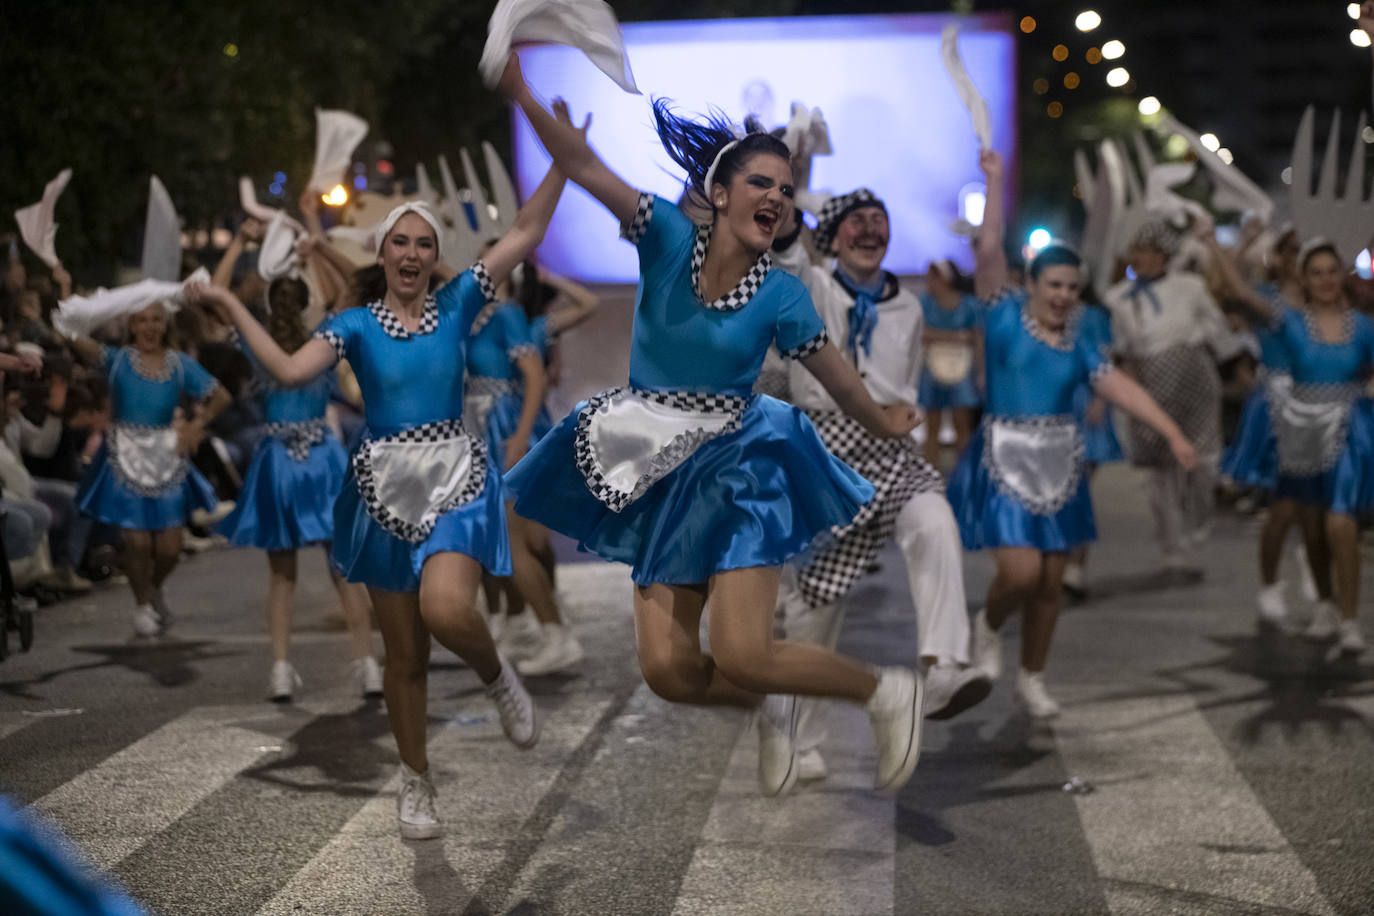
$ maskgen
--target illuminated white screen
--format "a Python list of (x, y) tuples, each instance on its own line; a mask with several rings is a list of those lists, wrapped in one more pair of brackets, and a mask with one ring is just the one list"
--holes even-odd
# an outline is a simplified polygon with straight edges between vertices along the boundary
[[(641, 96), (625, 94), (575, 49), (550, 45), (527, 47), (519, 52), (527, 81), (544, 99), (566, 98), (577, 121), (592, 113), (591, 143), (608, 165), (631, 185), (677, 200), (684, 176), (663, 151), (654, 129), (649, 97), (666, 96), (684, 113), (706, 112), (714, 106), (737, 122), (753, 111), (771, 128), (786, 123), (792, 100), (823, 109), (836, 153), (814, 159), (811, 189), (842, 193), (866, 185), (887, 201), (893, 236), (885, 266), (897, 273), (923, 272), (930, 261), (947, 257), (966, 267), (972, 263), (968, 243), (949, 229), (971, 187), (982, 183), (971, 121), (943, 67), (940, 56), (940, 32), (949, 16), (917, 15), (751, 19), (625, 24), (622, 29)], [(581, 189), (569, 184), (538, 255), (554, 271), (596, 282), (635, 282), (638, 276), (635, 250), (619, 240), (615, 219)], [(995, 146), (1011, 171), (1015, 158), (1014, 41), (1007, 18), (994, 15), (963, 19), (959, 46), (970, 75), (989, 103)], [(522, 115), (514, 117), (515, 164), (522, 195), (530, 194), (550, 161)]]

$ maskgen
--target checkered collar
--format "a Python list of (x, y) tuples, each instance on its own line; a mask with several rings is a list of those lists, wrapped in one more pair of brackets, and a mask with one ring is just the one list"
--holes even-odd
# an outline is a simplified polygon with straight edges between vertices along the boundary
[(406, 340), (414, 336), (430, 334), (437, 330), (439, 318), (437, 302), (433, 295), (427, 295), (419, 325), (414, 335), (406, 329), (394, 312), (385, 306), (382, 300), (374, 300), (367, 306), (388, 336), (400, 340)]
[(713, 227), (707, 225), (698, 227), (692, 256), (691, 275), (693, 292), (701, 299), (707, 308), (722, 311), (736, 311), (748, 303), (761, 286), (772, 266), (772, 254), (765, 249), (734, 288), (714, 301), (706, 302), (700, 288), (700, 272), (706, 256)]

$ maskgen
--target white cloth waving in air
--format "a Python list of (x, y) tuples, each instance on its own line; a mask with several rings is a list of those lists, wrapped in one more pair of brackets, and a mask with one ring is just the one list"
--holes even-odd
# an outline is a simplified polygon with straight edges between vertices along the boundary
[(639, 94), (625, 51), (618, 21), (610, 5), (602, 0), (500, 0), (489, 21), (489, 34), (479, 65), (479, 71), (487, 87), (494, 87), (501, 77), (513, 45), (520, 42), (548, 42), (581, 49), (594, 64), (627, 92)]

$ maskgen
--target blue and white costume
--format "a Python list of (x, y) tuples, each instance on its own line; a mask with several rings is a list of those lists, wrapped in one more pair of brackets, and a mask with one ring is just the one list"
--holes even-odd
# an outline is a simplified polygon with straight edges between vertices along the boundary
[[(1102, 421), (1095, 425), (1088, 422), (1086, 412), (1095, 395), (1090, 384), (1082, 384), (1075, 391), (1073, 401), (1073, 412), (1083, 431), (1085, 459), (1091, 468), (1124, 460), (1124, 454), (1116, 433), (1112, 410), (1109, 406), (1104, 412)], [(1110, 316), (1105, 309), (1093, 306), (1085, 306), (1083, 321), (1095, 325), (1094, 331), (1106, 345), (1111, 346)]]
[(324, 419), (331, 392), (330, 373), (324, 373), (300, 388), (285, 388), (276, 383), (246, 348), (242, 347), (254, 369), (268, 431), (254, 452), (233, 512), (215, 527), (234, 545), (271, 551), (295, 549), (332, 540), (334, 503), (344, 481), (347, 454)]
[(777, 566), (808, 549), (817, 537), (849, 522), (874, 493), (872, 487), (847, 465), (831, 456), (809, 420), (799, 409), (751, 391), (770, 343), (789, 358), (804, 358), (826, 345), (826, 331), (799, 279), (772, 268), (771, 254), (764, 252), (734, 290), (709, 303), (700, 298), (698, 281), (712, 229), (694, 225), (669, 200), (641, 194), (638, 213), (624, 235), (638, 247), (641, 274), (636, 303), (628, 387), (608, 390), (577, 406), (507, 474), (507, 485), (517, 493), (516, 513), (576, 539), (583, 547), (611, 560), (632, 564), (635, 583), (695, 584), (728, 569)]
[(1083, 305), (1072, 310), (1056, 344), (1028, 312), (1024, 290), (1006, 290), (987, 303), (984, 316), (987, 389), (986, 414), (949, 481), (948, 492), (965, 548), (1028, 547), (1047, 552), (1064, 551), (1097, 538), (1085, 466), (1083, 435), (1072, 411), (1075, 391), (1113, 371), (1099, 323), (1085, 317)]
[[(1237, 484), (1272, 490), (1276, 487), (1278, 476), (1278, 451), (1271, 416), (1272, 407), (1287, 398), (1293, 383), (1288, 352), (1278, 335), (1268, 328), (1256, 328), (1256, 335), (1260, 344), (1261, 373), (1259, 382), (1244, 404), (1232, 442), (1223, 454), (1220, 473)], [(1278, 288), (1271, 285), (1270, 292), (1275, 295)]]
[[(514, 302), (493, 302), (484, 307), (473, 323), (467, 350), (467, 372), (464, 420), (465, 430), (485, 442), (489, 459), (501, 470), (505, 467), (504, 444), (518, 426), (524, 403), (523, 378), (516, 361), (525, 354), (543, 355), (542, 349), (534, 342), (523, 309)], [(531, 431), (529, 445), (536, 443), (553, 425), (543, 405)]]
[[(983, 403), (974, 378), (973, 343), (932, 342), (925, 345), (925, 359), (920, 380), (919, 403), (922, 408), (932, 410), (978, 406)], [(927, 293), (919, 297), (927, 329), (942, 331), (973, 331), (981, 326), (980, 308), (976, 296), (964, 295), (953, 310), (941, 306), (934, 296)]]
[(470, 326), (495, 291), (481, 262), (427, 298), (419, 327), (411, 334), (381, 301), (332, 316), (314, 332), (354, 368), (365, 404), (366, 428), (362, 442), (351, 457), (348, 475), (335, 505), (332, 561), (348, 580), (385, 590), (411, 593), (419, 589), (419, 572), (428, 556), (441, 552), (457, 552), (473, 557), (494, 575), (510, 575), (510, 555), (499, 470), (480, 441), (462, 429), (466, 346)]
[(1288, 398), (1271, 400), (1271, 419), (1276, 437), (1279, 469), (1276, 495), (1343, 514), (1356, 514), (1374, 508), (1374, 401), (1365, 395), (1365, 384), (1374, 365), (1374, 321), (1352, 310), (1347, 310), (1341, 342), (1321, 342), (1309, 312), (1276, 302), (1275, 335), (1289, 354), (1293, 385)]
[(194, 509), (213, 509), (219, 501), (209, 483), (178, 451), (178, 435), (173, 423), (175, 412), (184, 394), (199, 402), (215, 392), (220, 384), (192, 358), (178, 351), (166, 350), (162, 366), (155, 370), (142, 366), (134, 347), (103, 348), (103, 364), (109, 380), (112, 421), (103, 445), (79, 485), (76, 502), (82, 512), (105, 523), (132, 530), (158, 531), (185, 525)]

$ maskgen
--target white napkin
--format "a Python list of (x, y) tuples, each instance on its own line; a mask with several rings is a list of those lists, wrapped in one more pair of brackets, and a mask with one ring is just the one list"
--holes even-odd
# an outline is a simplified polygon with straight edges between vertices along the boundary
[(543, 41), (577, 48), (583, 51), (594, 64), (628, 93), (639, 94), (625, 51), (618, 21), (610, 5), (602, 0), (500, 0), (489, 21), (488, 37), (479, 65), (479, 72), (489, 88), (499, 83), (514, 43)]
[(791, 116), (789, 122), (784, 129), (783, 140), (795, 158), (831, 155), (833, 150), (827, 124), (823, 114), (819, 108), (812, 109), (799, 102), (793, 102), (791, 109)]
[(368, 123), (347, 111), (316, 109), (317, 125), (317, 137), (315, 161), (308, 187), (326, 193), (341, 182), (352, 160), (353, 154), (368, 132)]
[(109, 321), (138, 312), (159, 301), (169, 313), (175, 313), (185, 302), (184, 286), (192, 282), (210, 283), (209, 270), (198, 268), (184, 283), (147, 279), (111, 290), (100, 288), (89, 296), (75, 295), (59, 303), (58, 309), (52, 316), (54, 328), (69, 339), (88, 335), (95, 329)]
[(240, 180), (240, 206), (249, 215), (265, 224), (269, 223), (280, 214), (288, 225), (300, 232), (305, 233), (305, 227), (281, 210), (268, 206), (257, 201), (256, 194), (252, 180), (244, 175)]
[(55, 268), (60, 263), (55, 251), (55, 237), (57, 226), (54, 221), (54, 211), (56, 202), (72, 177), (72, 170), (68, 168), (63, 170), (45, 186), (42, 198), (39, 202), (14, 212), (14, 217), (24, 241), (49, 268)]
[(165, 187), (155, 174), (150, 179), (148, 207), (146, 216), (141, 265), (144, 279), (176, 281), (181, 271), (180, 225), (174, 205)]
[(297, 252), (298, 232), (286, 223), (283, 212), (278, 211), (266, 230), (258, 254), (257, 269), (260, 276), (269, 282), (282, 277), (295, 275), (299, 276), (300, 262)]
[(981, 149), (991, 149), (991, 131), (990, 118), (987, 104), (968, 74), (958, 50), (957, 39), (959, 29), (956, 24), (950, 23), (943, 29), (941, 41), (941, 52), (944, 65), (963, 103), (972, 117), (974, 130), (978, 138)]

